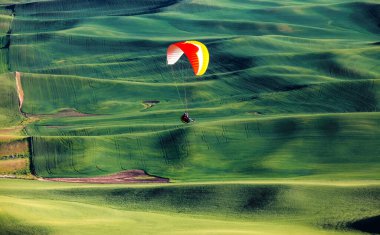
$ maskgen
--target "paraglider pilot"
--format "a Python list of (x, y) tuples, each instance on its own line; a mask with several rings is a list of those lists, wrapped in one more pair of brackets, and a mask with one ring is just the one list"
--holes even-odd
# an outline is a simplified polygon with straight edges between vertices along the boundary
[(184, 123), (189, 123), (195, 121), (191, 118), (190, 118), (188, 113), (186, 111), (181, 117), (181, 121)]
[[(206, 46), (202, 43), (198, 41), (184, 41), (180, 42), (174, 43), (168, 47), (167, 52), (167, 65), (173, 65), (177, 63), (183, 54), (185, 54), (189, 61), (193, 69), (195, 76), (202, 76), (206, 71), (208, 67), (209, 61), (209, 52)], [(186, 110), (185, 112), (180, 118), (183, 123), (190, 123), (194, 121), (194, 120), (190, 118)], [(184, 106), (186, 107), (185, 110), (187, 109), (187, 99), (185, 98)], [(186, 85), (185, 88), (184, 86), (186, 96)]]

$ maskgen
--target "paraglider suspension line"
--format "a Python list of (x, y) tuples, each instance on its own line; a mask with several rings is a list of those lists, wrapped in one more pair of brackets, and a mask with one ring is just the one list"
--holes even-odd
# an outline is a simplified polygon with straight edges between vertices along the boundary
[(185, 83), (185, 77), (186, 77), (184, 73), (185, 73), (184, 70), (186, 69), (182, 68), (181, 71), (182, 71), (182, 75), (184, 87), (184, 97), (185, 105), (185, 109), (186, 113), (188, 111), (188, 107), (187, 94)]
[[(186, 92), (186, 88), (184, 88), (185, 90), (185, 96), (184, 100), (186, 101), (183, 101), (183, 100), (180, 93), (177, 82), (177, 77), (173, 67), (171, 65), (171, 69), (172, 75), (175, 79), (174, 78), (175, 84), (179, 98), (182, 103), (184, 107), (186, 112), (187, 112), (187, 103)], [(184, 83), (184, 78), (183, 81)]]

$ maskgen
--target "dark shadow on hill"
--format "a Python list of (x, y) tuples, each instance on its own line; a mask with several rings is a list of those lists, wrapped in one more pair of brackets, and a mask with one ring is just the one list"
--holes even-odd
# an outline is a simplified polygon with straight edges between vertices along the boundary
[(5, 9), (11, 11), (11, 15), (13, 15), (14, 17), (15, 13), (15, 9), (16, 5), (14, 4), (9, 5), (5, 6)]
[(57, 194), (64, 196), (81, 198), (85, 195), (87, 199), (93, 197), (97, 198), (102, 197), (104, 201), (120, 208), (126, 208), (136, 210), (162, 211), (163, 208), (168, 211), (172, 211), (178, 213), (202, 214), (203, 213), (215, 213), (215, 208), (218, 208), (218, 214), (230, 217), (243, 217), (248, 218), (257, 213), (274, 209), (278, 206), (279, 199), (287, 189), (287, 186), (271, 185), (256, 186), (248, 185), (189, 185), (185, 186), (181, 185), (162, 186), (158, 186), (146, 188), (119, 188), (115, 189), (109, 188), (97, 188), (96, 190), (87, 188), (66, 189), (50, 191), (53, 198)]
[(354, 22), (355, 22), (363, 28), (372, 33), (378, 34), (380, 31), (380, 4), (372, 3), (365, 3), (357, 2), (355, 3), (349, 4), (353, 10), (351, 16)]
[(13, 217), (3, 213), (1, 214), (0, 215), (0, 234), (3, 235), (35, 235), (33, 234), (39, 235), (43, 235), (50, 234), (50, 232), (47, 228), (39, 226), (26, 224), (25, 223), (20, 221)]
[[(11, 44), (12, 26), (12, 20), (11, 23), (10, 22), (8, 30), (6, 33), (3, 40), (0, 36), (0, 50), (3, 49), (7, 51), (5, 51), (6, 57), (6, 63), (9, 71), (10, 69), (11, 71), (10, 64), (9, 51)], [(11, 16), (14, 18), (15, 14), (15, 5), (8, 5), (10, 6), (6, 6), (5, 9), (11, 12)]]
[(189, 146), (187, 134), (187, 128), (179, 128), (181, 129), (171, 130), (163, 134), (159, 134), (157, 146), (161, 150), (162, 156), (164, 159), (166, 164), (170, 165), (181, 166), (183, 162), (189, 155)]
[(308, 85), (304, 85), (302, 84), (300, 85), (296, 84), (294, 85), (290, 85), (278, 88), (281, 90), (279, 91), (289, 91), (298, 90), (308, 87)]
[(27, 138), (28, 144), (29, 160), (29, 169), (31, 174), (36, 176), (36, 171), (33, 160), (33, 148), (32, 144), (33, 146), (32, 140), (33, 142), (33, 137), (29, 137)]
[(262, 186), (258, 187), (252, 188), (247, 188), (246, 193), (246, 200), (243, 204), (243, 206), (242, 211), (251, 212), (251, 213), (258, 210), (263, 210), (267, 208), (276, 202), (277, 198), (281, 191), (281, 187), (267, 186)]
[[(150, 8), (147, 9), (143, 12), (139, 13), (139, 15), (148, 14), (157, 13), (161, 11), (162, 11), (162, 9), (173, 5), (178, 3), (182, 1), (183, 0), (168, 0), (159, 5), (155, 5)], [(137, 15), (134, 13), (129, 13), (125, 14), (117, 14), (114, 16), (122, 16)], [(161, 1), (156, 1), (159, 2)]]
[(58, 0), (56, 1), (42, 1), (22, 3), (16, 5), (17, 12), (21, 15), (30, 15), (30, 16), (55, 19), (64, 18), (78, 18), (98, 16), (127, 16), (148, 14), (158, 12), (164, 8), (176, 4), (182, 0), (163, 0), (149, 1), (143, 0), (139, 1), (131, 0), (113, 0), (105, 1), (99, 0), (89, 1), (67, 0)]
[(345, 79), (368, 79), (370, 78), (361, 72), (361, 71), (354, 68), (348, 67), (340, 62), (339, 63), (339, 59), (340, 55), (332, 52), (312, 52), (314, 53), (309, 53), (295, 56), (294, 59), (303, 63), (306, 62), (312, 64), (317, 69), (321, 72), (331, 77)]
[(320, 117), (319, 120), (316, 121), (316, 127), (321, 133), (324, 137), (325, 138), (334, 138), (338, 135), (341, 128), (340, 125), (339, 120), (338, 118), (330, 117)]
[(347, 227), (355, 230), (359, 230), (359, 231), (368, 233), (373, 234), (380, 234), (380, 215), (376, 215), (378, 216), (370, 217), (366, 218), (352, 222), (347, 224)]

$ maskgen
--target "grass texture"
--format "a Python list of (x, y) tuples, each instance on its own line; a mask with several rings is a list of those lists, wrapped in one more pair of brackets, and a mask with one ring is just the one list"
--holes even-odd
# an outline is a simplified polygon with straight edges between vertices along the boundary
[[(254, 1), (236, 0), (118, 0), (104, 1), (56, 0), (50, 1), (0, 0), (0, 157), (4, 172), (19, 171), (9, 161), (30, 162), (30, 168), (21, 170), (42, 177), (84, 177), (104, 175), (130, 169), (142, 169), (153, 175), (169, 178), (174, 184), (150, 186), (85, 185), (2, 179), (0, 183), (0, 233), (27, 234), (121, 234), (256, 234), (302, 234), (379, 233), (379, 216), (380, 142), (380, 79), (380, 3), (369, 0)], [(185, 40), (198, 40), (206, 44), (211, 55), (208, 72), (200, 78), (194, 76), (186, 58), (182, 58), (175, 66), (166, 66), (166, 49), (171, 43)], [(15, 71), (20, 72), (24, 101), (20, 111), (15, 79)], [(196, 121), (189, 125), (182, 124), (178, 118), (186, 109)], [(157, 101), (154, 106), (146, 105), (146, 101)], [(23, 160), (8, 157), (21, 154)]]

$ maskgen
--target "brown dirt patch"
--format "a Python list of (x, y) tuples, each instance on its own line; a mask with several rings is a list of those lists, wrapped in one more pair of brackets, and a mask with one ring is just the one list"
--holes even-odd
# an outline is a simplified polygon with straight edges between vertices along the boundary
[(170, 179), (154, 176), (148, 175), (145, 171), (141, 170), (127, 170), (129, 171), (124, 171), (114, 174), (106, 176), (93, 177), (87, 178), (43, 178), (43, 180), (63, 182), (80, 183), (85, 183), (108, 184), (113, 184), (136, 183), (168, 183)]
[(23, 128), (23, 126), (15, 126), (17, 127), (12, 127), (4, 128), (0, 129), (0, 135), (19, 135)]
[(22, 141), (17, 141), (6, 143), (0, 143), (0, 157), (5, 156), (19, 155), (23, 155), (28, 154), (29, 149), (28, 148), (28, 142), (25, 140), (20, 140)]
[(21, 73), (19, 72), (15, 72), (15, 76), (17, 91), (19, 99), (19, 110), (21, 111), (24, 100), (24, 92), (22, 87), (21, 78)]
[(18, 172), (18, 171), (27, 170), (29, 162), (27, 158), (18, 158), (20, 159), (5, 160), (1, 160), (0, 163), (0, 174), (10, 174)]
[(74, 109), (64, 109), (54, 114), (37, 114), (39, 115), (33, 114), (27, 114), (25, 115), (29, 118), (38, 118), (36, 119), (43, 118), (49, 118), (54, 117), (52, 118), (67, 117), (81, 117), (94, 116), (98, 116), (95, 114), (90, 114), (82, 113)]

